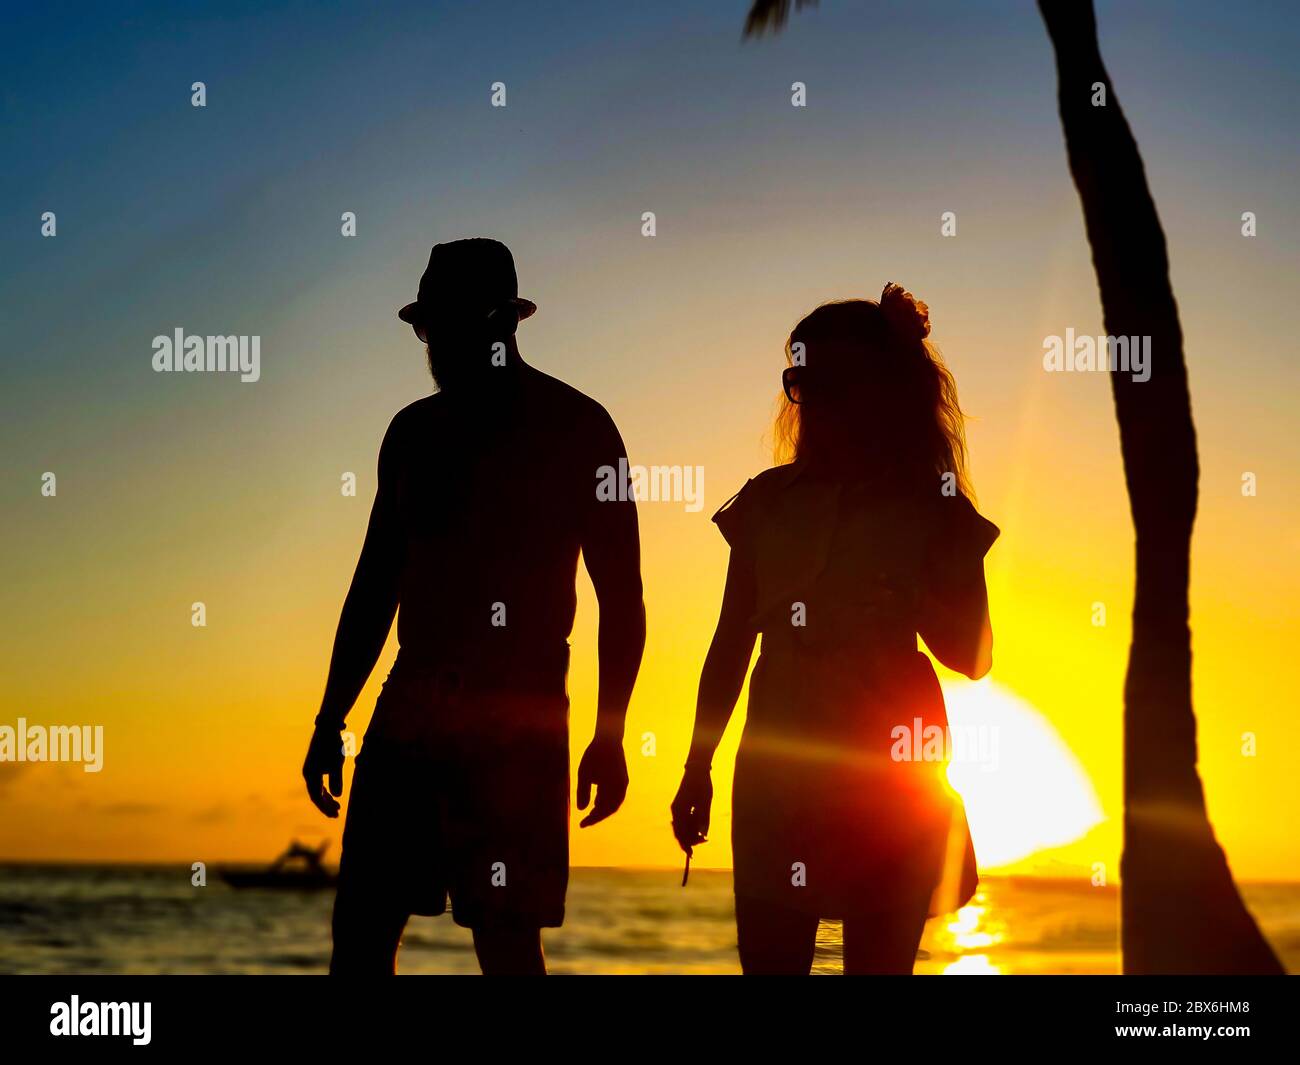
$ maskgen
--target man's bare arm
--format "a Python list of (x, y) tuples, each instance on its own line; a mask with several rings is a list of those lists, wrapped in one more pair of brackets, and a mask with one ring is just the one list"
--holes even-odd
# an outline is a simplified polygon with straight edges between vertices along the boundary
[[(615, 813), (625, 798), (628, 780), (622, 744), (627, 710), (644, 651), (646, 627), (641, 576), (638, 521), (634, 500), (593, 501), (592, 517), (582, 544), (583, 557), (599, 603), (598, 653), (599, 657), (597, 719), (594, 737), (579, 763), (576, 799), (580, 810), (587, 809), (593, 785), (596, 789), (595, 805), (579, 827), (593, 825)], [(625, 449), (611, 421), (607, 428), (610, 438), (600, 457), (616, 466)]]
[[(336, 817), (340, 807), (334, 799), (342, 794), (342, 749), (338, 733), (371, 673), (387, 639), (397, 608), (402, 542), (396, 519), (394, 474), (395, 420), (381, 447), (378, 466), (378, 488), (361, 554), (340, 616), (324, 694), (303, 771), (310, 799), (327, 816)], [(321, 783), (328, 777), (328, 791)]]
[(401, 565), (401, 539), (396, 523), (393, 502), (395, 487), (392, 483), (392, 429), (380, 452), (378, 488), (365, 539), (351, 585), (341, 612), (318, 722), (340, 728), (372, 672), (387, 639), (398, 605), (398, 581)]
[(627, 709), (644, 651), (646, 627), (640, 566), (639, 535), (635, 505), (629, 502), (607, 504), (619, 509), (604, 535), (584, 546), (584, 558), (599, 604), (598, 652), (599, 673), (596, 736), (622, 740)]

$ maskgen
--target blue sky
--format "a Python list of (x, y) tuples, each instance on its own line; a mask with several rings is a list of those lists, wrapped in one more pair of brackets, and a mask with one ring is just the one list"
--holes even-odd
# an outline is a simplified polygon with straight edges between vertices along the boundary
[[(1005, 531), (991, 563), (994, 606), (1022, 622), (1003, 627), (1007, 684), (1051, 715), (1051, 690), (1031, 663), (1068, 639), (1098, 591), (1128, 587), (1127, 513), (1106, 383), (1043, 379), (1043, 335), (1101, 329), (1095, 286), (1062, 144), (1049, 43), (1030, 1), (889, 3), (824, 0), (776, 39), (741, 43), (745, 1), (625, 3), (6, 4), (0, 44), (0, 362), (0, 501), (8, 517), (0, 575), (25, 623), (0, 653), (15, 716), (85, 706), (106, 691), (143, 759), (113, 801), (164, 780), (167, 756), (187, 739), (145, 730), (150, 709), (190, 703), (198, 722), (274, 720), (282, 764), (295, 762), (368, 506), (376, 446), (392, 413), (431, 388), (420, 349), (394, 312), (412, 296), (432, 242), (481, 233), (508, 241), (537, 314), (520, 332), (525, 356), (599, 398), (614, 413), (635, 461), (705, 465), (705, 514), (644, 513), (651, 631), (646, 691), (673, 693), (685, 721), (725, 559), (706, 516), (768, 460), (763, 447), (785, 336), (798, 317), (826, 298), (868, 295), (897, 279), (925, 299), (968, 410), (979, 500)], [(1281, 660), (1297, 635), (1284, 613), (1300, 592), (1294, 567), (1275, 572), (1296, 550), (1296, 302), (1298, 9), (1286, 3), (1100, 2), (1103, 54), (1140, 145), (1166, 232), (1187, 341), (1203, 466), (1200, 579), (1199, 693), (1232, 707), (1245, 674), (1247, 710), (1288, 684)], [(151, 373), (151, 338), (177, 328), (263, 337), (259, 383)], [(187, 604), (221, 589), (212, 617), (240, 620), (192, 661)], [(1119, 777), (1110, 734), (1076, 745), (1105, 798)], [(672, 783), (665, 770), (633, 816), (660, 826)], [(1238, 646), (1215, 665), (1213, 640), (1256, 625), (1258, 659)], [(1270, 491), (1247, 513), (1235, 488), (1241, 469), (1255, 469)], [(1283, 846), (1249, 827), (1244, 797), (1237, 827), (1258, 860)], [(359, 471), (362, 498), (340, 510), (338, 471)], [(1227, 757), (1210, 770), (1242, 797), (1249, 778)], [(33, 486), (55, 469), (64, 510), (47, 508)], [(1082, 695), (1057, 715), (1065, 738), (1088, 718)], [(1117, 687), (1124, 635), (1116, 630), (1101, 683)], [(1281, 795), (1293, 776), (1276, 767), (1256, 803)], [(204, 702), (194, 691), (196, 674), (234, 687)], [(939, 238), (943, 210), (958, 212), (959, 237)], [(1241, 211), (1258, 213), (1259, 237), (1240, 237)], [(591, 658), (575, 657), (575, 684), (590, 686)], [(58, 237), (40, 237), (41, 212), (57, 212)], [(789, 106), (793, 81), (807, 83), (808, 108)], [(340, 237), (341, 212), (357, 213), (358, 236)], [(508, 107), (489, 106), (492, 82), (506, 82)], [(206, 82), (207, 108), (190, 106), (192, 82)], [(645, 210), (659, 219), (654, 241), (639, 232)], [(1228, 739), (1248, 724), (1228, 717), (1217, 726)], [(273, 669), (263, 649), (291, 648)], [(70, 664), (66, 646), (95, 650)]]

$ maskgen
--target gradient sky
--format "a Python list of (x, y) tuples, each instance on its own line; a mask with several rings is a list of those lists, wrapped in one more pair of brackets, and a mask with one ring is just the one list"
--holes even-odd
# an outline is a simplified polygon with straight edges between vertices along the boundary
[[(411, 297), (433, 241), (491, 234), (513, 247), (524, 294), (541, 308), (519, 333), (524, 357), (600, 399), (617, 419), (634, 462), (704, 466), (705, 510), (658, 502), (641, 507), (650, 641), (628, 724), (632, 793), (618, 817), (572, 836), (577, 864), (676, 864), (666, 811), (685, 755), (698, 675), (719, 602), (727, 552), (708, 515), (771, 459), (769, 425), (789, 327), (822, 300), (877, 294), (892, 279), (924, 298), (967, 409), (979, 507), (1004, 530), (987, 563), (996, 642), (993, 683), (1027, 705), (1077, 761), (1108, 820), (1074, 843), (1017, 865), (1046, 873), (1117, 861), (1122, 687), (1131, 599), (1132, 539), (1107, 379), (1042, 372), (1045, 335), (1102, 331), (1098, 298), (1061, 139), (1049, 45), (1031, 2), (824, 3), (775, 40), (740, 43), (745, 2), (667, 3), (520, 3), (63, 5), (7, 15), (0, 51), (4, 166), (0, 174), (0, 311), (3, 327), (3, 690), (0, 721), (104, 724), (106, 769), (0, 765), (0, 857), (198, 860), (270, 858), (290, 836), (337, 839), (338, 827), (310, 808), (297, 775), (374, 487), (375, 450), (394, 411), (431, 390), (422, 351), (394, 311)], [(1300, 878), (1294, 661), (1300, 644), (1296, 418), (1297, 16), (1286, 4), (1098, 3), (1104, 54), (1141, 148), (1166, 232), (1187, 347), (1203, 474), (1193, 564), (1195, 695), (1209, 808), (1237, 873), (1250, 878)], [(151, 372), (152, 337), (173, 331), (262, 336), (262, 380)], [(571, 685), (575, 751), (594, 721), (595, 606), (583, 574)], [(732, 728), (718, 762), (714, 839), (699, 857), (726, 866)], [(396, 646), (391, 644), (350, 722), (361, 731)], [(1027, 788), (1009, 808), (1050, 805), (1054, 795)], [(40, 237), (41, 212), (57, 212), (58, 237)], [(790, 107), (791, 82), (807, 83), (808, 107)], [(940, 237), (941, 212), (957, 212), (958, 236)], [(489, 107), (492, 82), (506, 82), (508, 107)], [(190, 107), (190, 84), (206, 82), (208, 107)], [(341, 212), (357, 212), (358, 236), (340, 236)], [(358, 498), (340, 496), (343, 472), (358, 473)], [(42, 472), (58, 474), (58, 497), (40, 496)], [(641, 212), (657, 212), (658, 236), (641, 236)], [(1258, 237), (1239, 235), (1245, 210), (1258, 214)], [(1242, 472), (1258, 475), (1258, 497), (1242, 498)], [(206, 602), (207, 628), (190, 626), (193, 601)], [(1257, 735), (1257, 756), (1240, 755), (1244, 732)], [(643, 733), (656, 734), (657, 755), (640, 755)], [(1106, 603), (1108, 625), (1093, 626), (1093, 603)]]

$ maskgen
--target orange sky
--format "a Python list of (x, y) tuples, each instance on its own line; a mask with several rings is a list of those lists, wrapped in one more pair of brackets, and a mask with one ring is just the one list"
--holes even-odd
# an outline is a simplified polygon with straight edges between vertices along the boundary
[[(392, 413), (430, 389), (421, 350), (393, 314), (412, 294), (430, 242), (482, 232), (507, 240), (538, 314), (520, 330), (524, 357), (602, 400), (618, 422), (634, 462), (704, 466), (705, 509), (660, 502), (641, 507), (649, 641), (627, 728), (632, 788), (624, 811), (602, 826), (572, 833), (575, 863), (677, 865), (666, 813), (686, 751), (698, 675), (718, 607), (727, 555), (709, 514), (770, 460), (766, 437), (790, 325), (825, 298), (871, 296), (895, 279), (924, 299), (967, 410), (979, 508), (1004, 530), (987, 561), (995, 639), (993, 682), (1017, 701), (1004, 726), (1056, 751), (1047, 780), (1013, 761), (970, 796), (979, 841), (980, 807), (1012, 811), (985, 832), (991, 853), (1014, 853), (1039, 836), (1013, 812), (1059, 803), (1065, 821), (1097, 803), (1107, 820), (1074, 842), (1017, 860), (1017, 867), (1052, 873), (1118, 863), (1122, 695), (1132, 577), (1132, 541), (1107, 380), (1042, 371), (1045, 335), (1102, 331), (1094, 280), (1060, 140), (1046, 43), (1029, 10), (996, 41), (935, 55), (895, 26), (876, 34), (863, 15), (829, 13), (762, 51), (736, 46), (737, 20), (711, 16), (624, 36), (602, 23), (549, 58), (573, 80), (548, 82), (543, 59), (496, 55), (514, 86), (507, 137), (487, 133), (487, 96), (450, 82), (418, 106), (369, 36), (346, 59), (326, 33), (303, 42), (298, 74), (260, 87), (255, 43), (225, 67), (215, 38), (198, 37), (230, 102), (197, 134), (188, 115), (140, 116), (114, 140), (94, 136), (90, 102), (51, 101), (78, 166), (24, 154), (24, 209), (57, 200), (64, 213), (58, 240), (23, 245), (24, 271), (0, 279), (18, 315), (10, 345), (23, 356), (5, 400), (3, 723), (103, 724), (106, 768), (0, 765), (0, 858), (269, 860), (290, 837), (337, 839), (338, 827), (310, 808), (297, 774), (373, 491), (375, 450)], [(1191, 597), (1202, 769), (1214, 823), (1239, 876), (1300, 878), (1292, 656), (1300, 643), (1297, 470), (1293, 203), (1279, 58), (1266, 51), (1248, 84), (1227, 73), (1211, 85), (1195, 73), (1206, 49), (1244, 49), (1226, 12), (1220, 26), (1115, 26), (1112, 71), (1132, 119), (1167, 231), (1185, 333), (1203, 470)], [(180, 325), (192, 331), (262, 335), (260, 382), (150, 372), (150, 338)], [(594, 722), (595, 607), (583, 575), (571, 681), (575, 755)], [(715, 828), (700, 863), (728, 864), (729, 770), (740, 714), (717, 761)], [(788, 85), (802, 75), (816, 87), (806, 114), (790, 108)], [(350, 719), (363, 730), (393, 645)], [(1261, 95), (1251, 132), (1234, 125), (1250, 91)], [(102, 83), (161, 91), (114, 67)], [(341, 209), (362, 219), (357, 239), (338, 235)], [(1239, 214), (1259, 211), (1259, 237), (1241, 237)], [(939, 236), (943, 210), (958, 212), (958, 236)], [(152, 175), (134, 145), (160, 143)], [(39, 495), (45, 470), (58, 473), (58, 497)], [(640, 235), (642, 211), (657, 212), (658, 236)], [(358, 473), (357, 499), (339, 493), (345, 471)], [(190, 626), (191, 602), (206, 603), (207, 627)], [(202, 180), (169, 168), (203, 159)], [(1242, 497), (1244, 471), (1258, 475), (1258, 495)], [(20, 98), (54, 92), (17, 79)], [(466, 45), (466, 79), (485, 57)], [(57, 294), (82, 300), (70, 318)]]

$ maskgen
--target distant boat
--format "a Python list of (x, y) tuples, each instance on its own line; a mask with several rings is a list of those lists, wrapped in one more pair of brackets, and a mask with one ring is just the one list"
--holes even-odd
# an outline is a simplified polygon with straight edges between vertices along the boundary
[(322, 858), (329, 845), (327, 841), (314, 849), (294, 841), (271, 865), (262, 870), (222, 870), (220, 874), (223, 880), (235, 889), (255, 888), (268, 889), (313, 890), (334, 887), (338, 877), (323, 866)]

